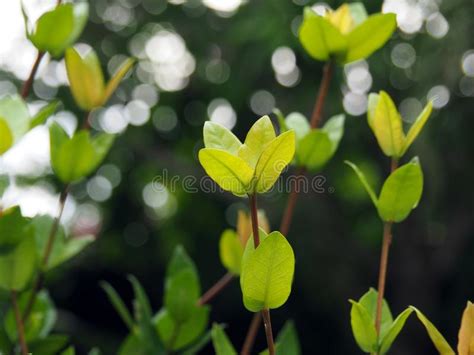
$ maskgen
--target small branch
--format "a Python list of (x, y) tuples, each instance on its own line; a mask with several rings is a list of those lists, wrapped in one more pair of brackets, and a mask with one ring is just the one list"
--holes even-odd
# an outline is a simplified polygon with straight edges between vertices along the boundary
[(262, 320), (261, 313), (254, 313), (253, 317), (248, 330), (243, 346), (241, 351), (241, 355), (250, 355), (251, 352)]
[(259, 227), (258, 218), (257, 205), (256, 194), (251, 194), (253, 195), (249, 195), (249, 200), (251, 213), (252, 225), (253, 237), (254, 243), (254, 247), (257, 248), (258, 247), (260, 243), (259, 232)]
[(69, 185), (66, 185), (61, 193), (59, 200), (59, 211), (58, 216), (54, 219), (49, 235), (41, 263), (41, 267), (38, 273), (32, 289), (31, 295), (26, 306), (22, 317), (24, 322), (28, 319), (33, 307), (38, 293), (41, 289), (43, 285), (44, 281), (44, 270), (46, 269), (53, 247), (56, 236), (59, 226), (60, 220), (62, 216), (69, 189)]
[(24, 324), (21, 316), (17, 298), (17, 293), (14, 289), (11, 292), (11, 298), (12, 306), (14, 311), (17, 328), (18, 337), (21, 349), (21, 351), (22, 355), (28, 355), (29, 353), (28, 348), (25, 337), (25, 333)]
[[(376, 332), (378, 338), (380, 334), (382, 314), (382, 310), (385, 288), (387, 274), (389, 251), (392, 240), (392, 222), (384, 222), (383, 238), (382, 247), (380, 260), (379, 273), (378, 286), (377, 290), (378, 292), (376, 309), (375, 324)], [(391, 159), (391, 172), (395, 171), (398, 166), (398, 159)]]
[(212, 286), (209, 290), (204, 293), (198, 301), (198, 305), (202, 306), (203, 305), (207, 304), (217, 296), (224, 288), (228, 286), (235, 277), (232, 273), (228, 272)]
[(86, 112), (82, 126), (82, 129), (87, 130), (89, 130), (91, 126), (91, 121), (90, 123), (91, 115), (91, 111), (87, 111), (89, 112)]
[(36, 59), (30, 72), (29, 76), (25, 82), (24, 83), (21, 91), (21, 95), (24, 100), (27, 96), (28, 96), (33, 84), (34, 79), (42, 59), (45, 53), (43, 52), (38, 52)]
[(265, 309), (261, 311), (264, 324), (269, 353), (270, 355), (274, 355), (275, 353), (275, 347), (273, 337), (271, 321), (270, 313), (268, 309)]
[(290, 192), (285, 210), (282, 218), (280, 227), (279, 231), (285, 236), (287, 235), (290, 227), (294, 212), (299, 193), (300, 192), (298, 188), (299, 186), (299, 179), (304, 176), (305, 170), (303, 167), (300, 167), (296, 173), (297, 178), (295, 182), (295, 186)]
[(331, 80), (333, 75), (334, 64), (331, 60), (325, 64), (323, 71), (323, 76), (318, 93), (317, 100), (316, 98), (315, 104), (311, 118), (310, 124), (312, 129), (316, 128), (320, 125), (324, 104), (328, 93)]

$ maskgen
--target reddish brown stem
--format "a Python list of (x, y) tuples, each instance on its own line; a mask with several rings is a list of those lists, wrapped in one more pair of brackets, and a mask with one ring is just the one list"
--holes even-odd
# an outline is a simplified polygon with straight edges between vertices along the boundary
[(297, 178), (295, 181), (295, 186), (290, 192), (285, 210), (281, 222), (279, 231), (285, 236), (287, 235), (290, 227), (294, 212), (298, 197), (299, 193), (299, 179), (304, 175), (305, 171), (304, 167), (300, 167), (296, 173)]
[(207, 304), (217, 296), (223, 289), (229, 285), (234, 278), (235, 277), (232, 273), (228, 272), (212, 286), (209, 290), (204, 293), (198, 301), (198, 305), (203, 305)]
[[(375, 325), (377, 336), (379, 336), (381, 327), (382, 311), (383, 302), (386, 282), (388, 263), (389, 251), (392, 240), (392, 222), (385, 222), (383, 232), (383, 238), (379, 269), (378, 288), (378, 293), (377, 300), (375, 321)], [(391, 159), (391, 172), (395, 171), (398, 166), (398, 159)]]
[(250, 355), (252, 349), (262, 320), (261, 313), (255, 313), (250, 324), (244, 343), (241, 351), (241, 355)]
[(253, 195), (249, 195), (249, 199), (251, 214), (252, 226), (254, 245), (255, 249), (259, 246), (260, 242), (258, 226), (259, 226), (258, 219), (257, 205), (256, 194), (251, 194)]
[(333, 75), (334, 64), (331, 60), (325, 64), (323, 71), (323, 76), (315, 103), (310, 122), (311, 128), (316, 128), (320, 125), (324, 104), (328, 93), (331, 80)]
[(274, 345), (272, 329), (270, 313), (268, 309), (265, 309), (261, 312), (263, 320), (266, 336), (268, 347), (269, 353), (270, 355), (274, 355), (275, 353), (275, 345)]
[(27, 355), (29, 354), (28, 347), (26, 342), (25, 333), (24, 323), (21, 316), (20, 310), (18, 304), (17, 296), (17, 292), (13, 289), (11, 292), (11, 300), (14, 313), (16, 322), (17, 328), (18, 337), (22, 355)]
[(33, 84), (34, 79), (42, 59), (45, 53), (43, 52), (38, 52), (36, 59), (33, 65), (29, 75), (27, 79), (24, 83), (21, 91), (21, 95), (24, 100), (27, 96), (28, 96)]
[(47, 266), (53, 247), (56, 236), (59, 226), (60, 220), (62, 216), (69, 189), (69, 185), (66, 185), (61, 193), (59, 200), (59, 212), (57, 217), (55, 218), (51, 227), (47, 242), (41, 262), (41, 267), (38, 273), (34, 283), (32, 289), (31, 295), (28, 301), (23, 314), (23, 321), (26, 322), (31, 312), (35, 302), (38, 293), (41, 289), (43, 285), (44, 279), (44, 271), (46, 270)]

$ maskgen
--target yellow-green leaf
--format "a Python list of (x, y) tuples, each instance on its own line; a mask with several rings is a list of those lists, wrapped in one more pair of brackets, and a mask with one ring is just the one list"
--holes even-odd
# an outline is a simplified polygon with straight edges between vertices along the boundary
[(437, 329), (426, 317), (423, 313), (416, 308), (412, 306), (409, 307), (415, 312), (418, 318), (424, 326), (429, 336), (440, 355), (455, 355), (454, 351), (449, 344), (442, 335)]
[(8, 95), (0, 99), (0, 118), (6, 122), (9, 128), (14, 143), (19, 141), (28, 131), (29, 127), (30, 117), (27, 106), (24, 100), (18, 95)]
[(228, 229), (223, 232), (221, 236), (219, 244), (220, 258), (223, 265), (232, 273), (239, 276), (241, 270), (242, 254), (243, 256), (244, 247), (239, 239), (239, 237), (235, 231)]
[(352, 305), (351, 312), (351, 326), (353, 333), (355, 339), (358, 345), (364, 352), (368, 353), (372, 353), (376, 351), (377, 347), (377, 336), (374, 324), (372, 318), (366, 309), (360, 304), (350, 299)]
[(378, 200), (376, 195), (374, 191), (368, 182), (365, 176), (359, 168), (353, 163), (349, 161), (345, 161), (344, 163), (351, 167), (354, 171), (362, 184), (370, 197), (372, 201), (376, 208), (378, 205)]
[(72, 93), (77, 104), (82, 109), (88, 111), (101, 106), (104, 102), (105, 92), (103, 73), (100, 64), (99, 60), (95, 52), (91, 49), (82, 57), (73, 47), (66, 50), (65, 58), (67, 73)]
[(412, 161), (395, 170), (386, 180), (382, 188), (378, 201), (378, 211), (380, 216), (384, 221), (391, 222), (399, 222), (405, 219), (413, 209), (417, 206), (422, 194), (423, 186), (423, 174), (418, 159), (414, 158)]
[(354, 28), (355, 24), (350, 8), (348, 4), (342, 4), (337, 10), (328, 12), (326, 17), (334, 27), (338, 29), (342, 34), (346, 34), (350, 32)]
[(422, 111), (408, 131), (402, 155), (406, 152), (413, 142), (417, 137), (430, 117), (432, 110), (432, 102), (430, 101), (425, 107), (423, 111)]
[(244, 144), (240, 148), (238, 154), (241, 158), (245, 160), (250, 166), (255, 167), (256, 164), (259, 158), (268, 143), (269, 144), (275, 137), (275, 133), (273, 125), (269, 117), (267, 116), (263, 116), (258, 120), (254, 123), (248, 132)]
[(223, 126), (214, 122), (208, 121), (205, 122), (203, 132), (204, 144), (206, 148), (211, 148), (224, 150), (228, 152), (233, 155), (237, 155), (239, 148), (243, 145), (240, 141), (230, 130)]
[(127, 58), (119, 67), (107, 84), (105, 90), (102, 104), (104, 104), (108, 101), (111, 96), (115, 91), (124, 77), (131, 69), (135, 63), (135, 59), (131, 58)]
[(293, 129), (282, 134), (270, 142), (263, 151), (257, 163), (255, 170), (255, 192), (262, 193), (268, 191), (274, 184), (283, 170), (292, 160), (295, 152), (295, 134)]
[(8, 125), (6, 121), (0, 118), (0, 155), (6, 152), (13, 144), (13, 136)]
[(410, 315), (414, 311), (409, 308), (400, 313), (399, 315), (393, 322), (383, 338), (381, 340), (379, 353), (382, 355), (387, 353), (396, 338), (400, 332), (403, 328), (406, 321)]
[(347, 39), (328, 19), (318, 15), (311, 8), (307, 7), (304, 11), (304, 19), (300, 28), (299, 37), (300, 41), (307, 52), (316, 60), (325, 61), (329, 60), (331, 56), (336, 56), (340, 57), (344, 56), (347, 50)]
[(369, 17), (355, 28), (348, 34), (348, 48), (346, 57), (344, 61), (345, 64), (368, 57), (385, 44), (392, 35), (396, 27), (396, 18), (395, 14), (376, 14)]
[(374, 133), (379, 144), (384, 154), (390, 157), (401, 157), (405, 143), (405, 137), (403, 131), (401, 118), (393, 102), (387, 93), (382, 90), (379, 95), (375, 94), (371, 94), (369, 97), (368, 116), (368, 123)]
[(474, 354), (474, 303), (468, 302), (463, 314), (458, 336), (458, 355), (470, 355)]
[(247, 251), (242, 263), (241, 286), (244, 305), (249, 310), (253, 312), (257, 312), (263, 309), (270, 309), (277, 308), (283, 305), (290, 295), (295, 263), (295, 259), (293, 251), (290, 245), (284, 236), (278, 232), (272, 232), (263, 240), (255, 250), (251, 239), (248, 243), (252, 245)]
[(216, 355), (236, 355), (237, 353), (235, 349), (222, 328), (218, 323), (214, 323), (212, 327), (212, 331), (211, 332), (214, 349)]
[(210, 148), (204, 148), (199, 151), (199, 160), (208, 175), (223, 189), (231, 192), (237, 195), (244, 195), (249, 192), (250, 184), (253, 177), (254, 170), (242, 159), (222, 150)]
[(313, 171), (319, 169), (326, 164), (326, 163), (331, 157), (333, 153), (333, 146), (328, 134), (324, 131), (319, 129), (315, 129), (305, 136), (299, 143), (297, 154), (297, 163), (302, 166), (306, 167), (308, 170)]

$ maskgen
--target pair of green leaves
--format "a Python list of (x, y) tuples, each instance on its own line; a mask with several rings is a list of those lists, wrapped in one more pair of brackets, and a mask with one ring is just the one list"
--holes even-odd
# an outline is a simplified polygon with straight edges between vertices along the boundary
[(135, 317), (132, 316), (116, 291), (107, 283), (101, 283), (109, 299), (131, 332), (121, 346), (119, 354), (123, 355), (154, 354), (164, 354), (171, 351), (179, 350), (190, 354), (204, 346), (208, 340), (203, 342), (198, 341), (207, 327), (210, 308), (206, 306), (198, 306), (198, 300), (201, 291), (198, 274), (194, 264), (182, 247), (177, 247), (169, 264), (166, 276), (163, 308), (153, 316), (147, 296), (136, 278), (132, 277), (129, 278), (135, 290)]
[(251, 312), (258, 312), (264, 309), (273, 309), (282, 306), (286, 301), (290, 295), (294, 272), (295, 264), (295, 258), (293, 250), (286, 238), (280, 232), (275, 231), (267, 235), (262, 229), (259, 229), (260, 244), (255, 249), (253, 237), (249, 239), (242, 258), (242, 266), (240, 280), (244, 306)]
[(73, 47), (66, 50), (65, 58), (67, 73), (72, 93), (77, 105), (85, 111), (90, 111), (105, 104), (117, 88), (121, 81), (135, 63), (134, 59), (126, 59), (113, 75), (109, 82), (105, 84), (103, 71), (96, 53), (90, 48), (82, 57)]
[(366, 190), (378, 211), (380, 218), (386, 222), (401, 222), (409, 215), (412, 209), (416, 208), (422, 195), (423, 185), (423, 175), (419, 161), (417, 156), (408, 163), (395, 170), (386, 180), (383, 185), (382, 189), (378, 198), (362, 172), (356, 165), (350, 162), (346, 162), (354, 171)]
[(328, 120), (321, 129), (311, 129), (307, 119), (301, 113), (291, 113), (285, 118), (278, 112), (277, 114), (279, 121), (281, 133), (291, 129), (295, 131), (296, 139), (296, 144), (295, 165), (304, 167), (310, 171), (314, 171), (322, 168), (332, 157), (335, 153), (338, 147), (344, 132), (344, 127), (345, 117), (343, 114), (334, 116)]
[(368, 292), (361, 297), (358, 302), (350, 300), (352, 305), (351, 312), (351, 324), (354, 337), (361, 350), (367, 353), (375, 353), (381, 355), (386, 354), (403, 327), (407, 319), (413, 311), (410, 307), (398, 315), (396, 319), (393, 319), (390, 309), (385, 299), (383, 300), (380, 333), (378, 338), (375, 327), (375, 322), (378, 292), (371, 288)]
[[(278, 334), (276, 340), (275, 346), (277, 354), (282, 354), (301, 355), (301, 349), (298, 337), (294, 323), (290, 320), (285, 323), (285, 324)], [(236, 355), (237, 352), (228, 338), (222, 326), (218, 324), (214, 323), (211, 331), (213, 344), (216, 355)], [(268, 349), (260, 353), (260, 355), (268, 355)]]
[(292, 129), (277, 136), (269, 116), (262, 116), (250, 129), (243, 144), (231, 131), (216, 123), (206, 122), (204, 126), (204, 140), (205, 148), (199, 151), (199, 160), (208, 175), (223, 189), (231, 192), (238, 196), (257, 193), (263, 193), (270, 190), (284, 169), (292, 161), (295, 150), (295, 134)]
[(329, 11), (324, 17), (317, 14), (310, 8), (305, 8), (304, 15), (304, 19), (299, 32), (299, 38), (303, 46), (306, 50), (315, 60), (326, 61), (333, 58), (340, 64), (345, 64), (368, 57), (386, 43), (393, 33), (396, 27), (396, 19), (395, 14), (376, 14), (368, 17), (365, 9), (362, 3), (353, 3), (349, 4), (344, 4), (335, 11)]
[(59, 179), (65, 183), (71, 183), (79, 180), (93, 172), (103, 160), (108, 152), (114, 140), (114, 136), (107, 134), (99, 134), (93, 137), (87, 130), (80, 130), (70, 137), (59, 124), (53, 123), (50, 127), (50, 139), (51, 161), (52, 168)]
[[(470, 355), (474, 353), (474, 303), (468, 302), (463, 314), (458, 335), (457, 355)], [(414, 307), (409, 307), (414, 311), (415, 311), (418, 318), (425, 328), (436, 349), (440, 355), (455, 355), (456, 353), (438, 330), (421, 311)]]
[(47, 118), (53, 114), (56, 110), (58, 105), (58, 101), (54, 101), (44, 107), (35, 115), (31, 116), (24, 100), (19, 95), (14, 95), (12, 96), (6, 96), (0, 99), (0, 156), (4, 153), (16, 143), (31, 129), (45, 122)]
[[(221, 262), (228, 271), (235, 275), (240, 275), (242, 258), (245, 247), (250, 236), (252, 228), (250, 215), (244, 211), (238, 210), (237, 229), (236, 231), (229, 229), (225, 230), (221, 235), (219, 246), (219, 251)], [(270, 230), (268, 221), (263, 210), (258, 210), (258, 215), (259, 227), (263, 229), (267, 234)]]
[(58, 57), (62, 55), (67, 48), (74, 44), (82, 32), (87, 22), (89, 12), (89, 8), (87, 2), (79, 2), (71, 5), (71, 3), (58, 5), (55, 9), (45, 13), (38, 19), (33, 29), (30, 32), (29, 28), (34, 26), (29, 25), (25, 10), (23, 8), (23, 12), (25, 23), (25, 27), (27, 30), (27, 37), (40, 52), (48, 52), (54, 57)]
[(396, 158), (402, 157), (419, 134), (432, 113), (432, 102), (430, 101), (416, 119), (405, 136), (403, 129), (402, 119), (394, 103), (390, 97), (386, 92), (382, 91), (378, 94), (370, 93), (368, 104), (368, 123), (377, 139), (378, 143), (385, 155)]

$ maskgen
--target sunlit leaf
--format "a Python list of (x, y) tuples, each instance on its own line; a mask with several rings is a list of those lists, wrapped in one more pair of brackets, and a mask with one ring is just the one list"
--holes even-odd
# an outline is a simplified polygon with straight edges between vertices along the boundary
[(36, 115), (31, 119), (30, 124), (30, 129), (31, 129), (46, 122), (47, 119), (56, 112), (60, 102), (56, 99), (40, 109)]
[(266, 147), (275, 137), (275, 131), (272, 122), (268, 116), (263, 116), (254, 123), (248, 132), (244, 144), (240, 148), (238, 154), (241, 158), (245, 160), (251, 167), (255, 167), (263, 151)]
[(245, 195), (249, 190), (254, 171), (244, 160), (225, 151), (217, 149), (207, 148), (199, 150), (199, 160), (208, 175), (223, 189), (231, 192), (237, 195)]
[(377, 336), (376, 331), (373, 320), (370, 314), (363, 306), (356, 302), (352, 300), (349, 301), (352, 303), (351, 314), (351, 325), (353, 334), (356, 341), (358, 345), (363, 351), (367, 353), (371, 353), (376, 352), (377, 348)]
[(136, 61), (132, 58), (127, 58), (119, 67), (115, 73), (114, 73), (109, 81), (106, 85), (102, 104), (106, 103), (117, 88), (122, 80), (125, 76), (132, 68)]
[(5, 120), (0, 118), (0, 155), (4, 153), (13, 145), (14, 139), (14, 138), (6, 121)]
[(203, 134), (204, 140), (204, 144), (206, 148), (211, 148), (224, 150), (233, 155), (237, 155), (237, 153), (242, 144), (238, 138), (229, 130), (225, 127), (215, 122), (207, 121), (204, 125)]
[(297, 142), (306, 136), (310, 131), (310, 125), (306, 117), (301, 114), (302, 113), (294, 112), (287, 115), (285, 122), (286, 130), (293, 129), (295, 133), (295, 137)]
[(326, 15), (326, 17), (334, 27), (338, 29), (342, 34), (347, 34), (352, 30), (355, 25), (354, 19), (353, 19), (350, 7), (348, 4), (344, 4), (334, 11), (329, 11)]
[(406, 152), (413, 142), (417, 137), (430, 117), (432, 110), (432, 102), (430, 101), (416, 119), (412, 126), (410, 128), (407, 134), (405, 143), (402, 155)]
[(459, 331), (458, 340), (458, 355), (469, 355), (474, 354), (474, 306), (472, 302), (468, 302), (466, 307), (463, 313), (461, 324)]
[(393, 222), (399, 222), (405, 219), (413, 209), (417, 206), (422, 194), (423, 186), (423, 174), (418, 159), (414, 158), (412, 161), (395, 170), (386, 180), (382, 188), (378, 201), (378, 211), (380, 216), (384, 221)]
[(376, 195), (366, 178), (362, 171), (353, 163), (349, 161), (345, 161), (344, 163), (351, 167), (354, 171), (362, 184), (370, 197), (373, 203), (377, 208), (378, 205), (378, 200)]
[[(253, 312), (257, 312), (263, 309), (270, 309), (277, 308), (283, 305), (290, 295), (295, 263), (295, 259), (293, 251), (290, 245), (284, 236), (278, 232), (272, 232), (266, 238), (262, 240), (256, 249), (252, 248), (246, 251), (246, 256), (243, 258), (241, 279), (240, 280), (244, 304), (247, 309)], [(249, 243), (253, 245), (253, 241), (249, 239)]]
[(41, 51), (49, 52), (54, 57), (58, 57), (69, 47), (75, 42), (82, 32), (87, 21), (89, 8), (87, 2), (79, 2), (75, 4), (70, 3), (59, 5), (54, 9), (43, 14), (38, 20), (34, 32), (29, 34), (29, 38), (34, 45)]
[(241, 263), (244, 247), (235, 231), (228, 229), (223, 232), (220, 239), (219, 246), (220, 258), (223, 265), (232, 273), (236, 275), (240, 274), (241, 267)]
[(354, 2), (348, 4), (350, 11), (352, 17), (355, 25), (357, 26), (358, 25), (366, 20), (368, 16), (364, 5), (362, 2)]
[(327, 133), (319, 129), (315, 129), (305, 136), (299, 143), (297, 154), (297, 160), (298, 164), (307, 168), (308, 170), (313, 171), (319, 169), (326, 164), (332, 155), (333, 151), (333, 145)]
[(391, 326), (388, 330), (383, 338), (381, 337), (380, 349), (379, 351), (380, 355), (386, 354), (389, 350), (394, 341), (404, 326), (406, 321), (410, 315), (414, 311), (409, 308), (400, 313), (399, 315), (393, 322)]
[[(375, 289), (371, 288), (359, 299), (358, 303), (367, 310), (372, 320), (372, 324), (375, 324), (376, 316), (376, 312), (378, 293)], [(382, 313), (380, 327), (380, 338), (384, 338), (391, 326), (393, 322), (393, 318), (388, 304), (385, 299), (383, 299), (382, 306)]]
[(410, 308), (415, 311), (418, 318), (424, 326), (429, 336), (440, 355), (455, 355), (454, 351), (449, 344), (437, 329), (426, 317), (423, 313), (416, 308), (412, 306)]
[(396, 18), (395, 14), (376, 14), (369, 17), (350, 32), (347, 37), (348, 41), (347, 47), (348, 48), (344, 63), (348, 63), (369, 57), (373, 53), (384, 45), (390, 38), (396, 28)]
[(274, 184), (284, 169), (292, 160), (295, 152), (295, 134), (293, 130), (290, 130), (280, 135), (267, 144), (260, 157), (258, 160), (255, 170), (255, 192), (262, 193), (268, 191)]
[[(13, 142), (17, 142), (21, 137), (26, 134), (29, 129), (30, 119), (29, 111), (25, 102), (20, 96), (16, 95), (8, 95), (0, 98), (0, 120), (4, 122), (9, 128), (10, 133), (9, 136), (13, 138)], [(4, 142), (0, 142), (0, 145), (4, 145)]]

